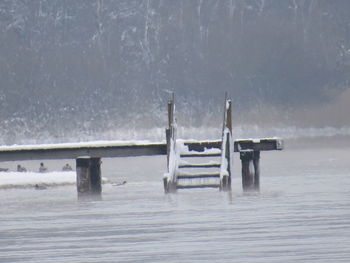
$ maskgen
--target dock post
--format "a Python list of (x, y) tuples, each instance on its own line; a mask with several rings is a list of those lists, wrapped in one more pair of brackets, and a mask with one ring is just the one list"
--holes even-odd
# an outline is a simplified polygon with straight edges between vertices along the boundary
[(170, 146), (171, 135), (170, 132), (171, 132), (170, 128), (167, 128), (166, 131), (166, 142), (167, 150), (166, 148), (167, 152), (167, 167), (169, 167), (169, 163), (170, 151), (171, 151)]
[(77, 185), (78, 196), (91, 195), (91, 194), (100, 195), (102, 190), (101, 183), (101, 171), (100, 166), (101, 162), (101, 158), (97, 157), (92, 157), (86, 156), (88, 157), (78, 157), (76, 160)]
[(168, 178), (164, 177), (163, 180), (164, 192), (167, 193), (169, 192), (168, 187)]
[(76, 165), (77, 183), (77, 187), (78, 195), (85, 194), (83, 193), (88, 193), (90, 188), (90, 178), (89, 171), (90, 161), (90, 157), (78, 157), (76, 160)]
[(240, 153), (240, 157), (242, 165), (242, 186), (244, 191), (248, 191), (253, 189), (254, 185), (254, 173), (253, 168), (254, 170), (253, 163), (253, 158), (254, 152), (250, 150), (245, 150), (247, 151), (241, 151)]
[(90, 159), (90, 176), (91, 192), (92, 194), (96, 194), (100, 195), (102, 191), (101, 182), (101, 158), (99, 157), (93, 157), (91, 158)]
[[(220, 190), (225, 191), (231, 191), (231, 178), (232, 170), (231, 172), (232, 167), (231, 152), (233, 151), (232, 142), (232, 104), (231, 100), (227, 98), (227, 94), (225, 94), (225, 99), (224, 118), (222, 134), (222, 145), (221, 149), (225, 149), (225, 151), (222, 156), (222, 158), (225, 158), (227, 162), (227, 168), (226, 166), (227, 174), (228, 175), (224, 175), (221, 180), (220, 185)], [(228, 128), (228, 133), (227, 131)]]
[(227, 170), (228, 174), (223, 176), (221, 186), (221, 190), (224, 191), (231, 191), (231, 149), (231, 144), (230, 139), (231, 141), (231, 136), (230, 134), (226, 134), (226, 141), (225, 154), (225, 158), (227, 162)]
[(259, 191), (260, 189), (260, 151), (246, 150), (240, 152), (240, 157), (242, 164), (242, 182), (243, 190), (246, 191), (250, 191), (254, 190)]
[(176, 192), (177, 189), (176, 184), (176, 175), (174, 167), (169, 167), (175, 163), (170, 161), (172, 160), (170, 159), (177, 158), (172, 154), (174, 154), (176, 139), (176, 128), (174, 115), (175, 109), (175, 100), (174, 93), (172, 93), (172, 98), (168, 102), (167, 109), (168, 107), (168, 128), (166, 129), (166, 133), (167, 155), (167, 170), (169, 174), (172, 170), (172, 173), (169, 178), (167, 177), (163, 178), (163, 182), (164, 188), (165, 193), (172, 193)]
[(168, 124), (170, 129), (171, 129), (173, 124), (174, 124), (174, 101), (173, 99), (169, 101), (168, 102)]
[(254, 151), (253, 156), (254, 174), (254, 189), (257, 191), (261, 190), (260, 189), (260, 151)]

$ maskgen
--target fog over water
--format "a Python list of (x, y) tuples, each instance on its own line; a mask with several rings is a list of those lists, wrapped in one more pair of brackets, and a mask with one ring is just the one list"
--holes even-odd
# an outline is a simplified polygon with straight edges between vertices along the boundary
[(181, 134), (186, 137), (212, 138), (219, 134), (225, 90), (232, 96), (236, 136), (242, 137), (257, 136), (277, 136), (292, 137), (304, 131), (312, 136), (319, 134), (349, 135), (350, 118), (348, 112), (350, 97), (349, 81), (350, 51), (350, 2), (346, 0), (325, 1), (285, 0), (281, 1), (267, 0), (122, 0), (118, 1), (96, 0), (1, 0), (0, 5), (0, 96), (1, 144), (77, 141), (103, 139), (163, 139), (166, 122), (166, 102), (169, 90), (176, 92), (179, 125), (188, 128)]
[[(0, 207), (2, 212), (0, 216), (0, 259), (1, 263), (27, 262), (72, 262), (76, 263), (97, 262), (158, 262), (219, 263), (244, 262), (255, 263), (306, 262), (350, 262), (350, 194), (349, 189), (350, 183), (348, 154), (350, 149), (305, 149), (263, 152), (261, 162), (261, 193), (242, 193), (239, 155), (234, 155), (234, 161), (232, 183), (232, 192), (221, 192), (216, 189), (201, 189), (181, 190), (176, 194), (164, 195), (161, 178), (166, 168), (166, 159), (162, 156), (148, 157), (103, 159), (102, 174), (112, 181), (128, 181), (124, 186), (103, 185), (102, 201), (77, 200), (76, 186), (49, 187), (45, 190), (36, 190), (32, 187), (17, 189), (0, 190)], [(44, 162), (51, 170), (62, 166), (65, 161), (56, 161)], [(27, 161), (24, 165), (30, 170), (38, 169), (39, 162)]]

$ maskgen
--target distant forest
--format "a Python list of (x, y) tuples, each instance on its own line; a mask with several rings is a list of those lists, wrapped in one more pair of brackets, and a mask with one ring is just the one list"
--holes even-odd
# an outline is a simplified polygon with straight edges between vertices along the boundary
[(69, 122), (103, 120), (123, 121), (125, 116), (131, 116), (136, 112), (145, 116), (162, 108), (168, 91), (176, 91), (178, 104), (191, 106), (194, 113), (201, 113), (204, 106), (209, 108), (222, 102), (224, 92), (228, 91), (234, 99), (234, 106), (237, 113), (257, 104), (270, 105), (282, 109), (303, 107), (321, 103), (326, 103), (349, 87), (350, 49), (350, 0), (135, 0), (1, 0), (0, 5), (0, 120), (10, 125), (13, 120), (20, 120), (28, 123), (41, 121), (65, 125)]

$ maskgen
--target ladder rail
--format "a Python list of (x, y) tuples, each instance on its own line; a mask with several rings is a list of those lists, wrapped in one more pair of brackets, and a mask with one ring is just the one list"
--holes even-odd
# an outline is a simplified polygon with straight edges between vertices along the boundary
[(225, 95), (225, 109), (223, 130), (222, 135), (221, 156), (220, 179), (220, 190), (227, 191), (231, 190), (231, 179), (232, 159), (233, 161), (232, 154), (233, 149), (232, 138), (232, 104), (231, 100), (226, 97), (228, 95)]
[(167, 172), (164, 176), (163, 180), (165, 193), (176, 192), (176, 180), (177, 182), (176, 176), (178, 168), (178, 162), (179, 156), (177, 148), (176, 137), (177, 131), (176, 133), (177, 128), (175, 116), (175, 96), (172, 92), (172, 98), (168, 102), (168, 127), (166, 130), (167, 152)]

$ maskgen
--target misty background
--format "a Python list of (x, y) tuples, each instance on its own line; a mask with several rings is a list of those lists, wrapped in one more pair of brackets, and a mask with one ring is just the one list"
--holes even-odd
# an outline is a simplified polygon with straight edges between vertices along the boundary
[[(179, 126), (185, 127), (189, 137), (219, 137), (225, 90), (233, 100), (235, 134), (240, 137), (255, 136), (300, 136), (304, 133), (335, 133), (350, 135), (350, 116), (349, 112), (350, 94), (349, 84), (350, 54), (350, 1), (345, 0), (122, 0), (0, 0), (0, 144), (80, 141), (103, 139), (163, 139), (166, 122), (166, 102), (169, 97), (169, 91), (175, 91)], [(180, 128), (180, 133), (187, 133)]]

